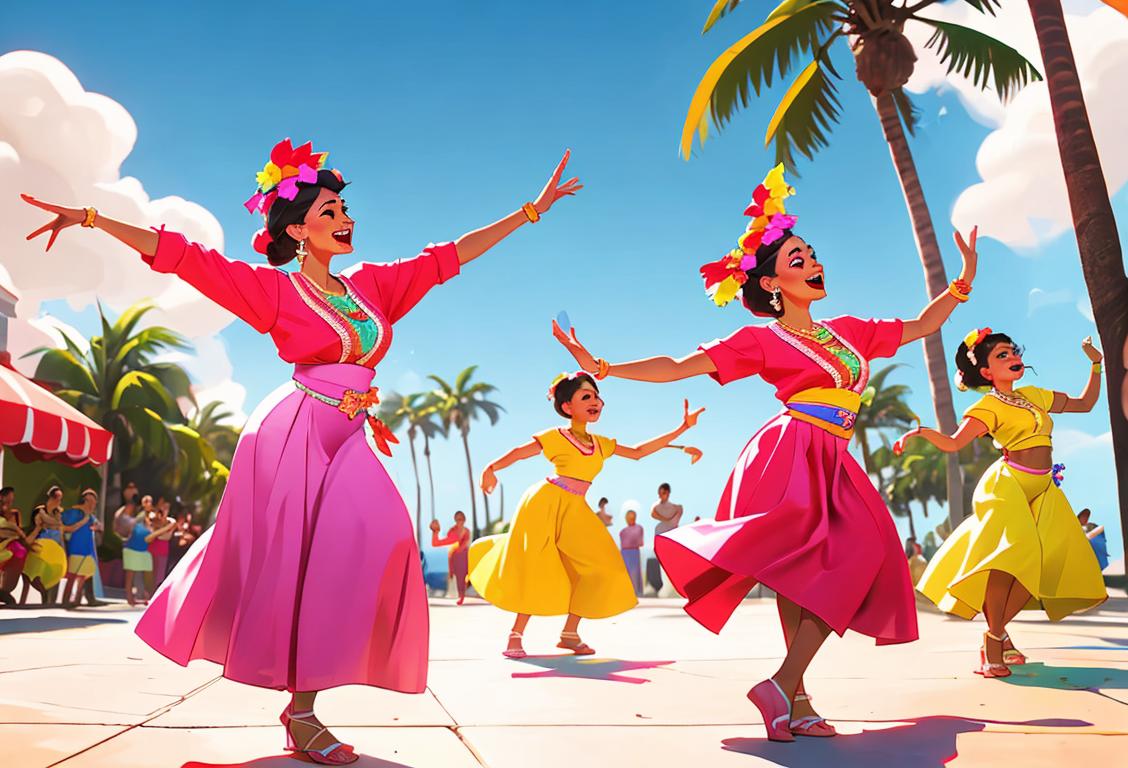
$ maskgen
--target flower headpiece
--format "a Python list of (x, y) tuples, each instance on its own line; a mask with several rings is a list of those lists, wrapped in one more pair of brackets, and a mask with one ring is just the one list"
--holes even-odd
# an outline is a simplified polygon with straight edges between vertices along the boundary
[(562, 372), (555, 377), (550, 384), (547, 394), (547, 399), (553, 402), (555, 395), (555, 391), (559, 384), (567, 380), (573, 380), (580, 376), (589, 375), (585, 370), (579, 370), (571, 373)]
[(270, 154), (270, 159), (256, 176), (258, 188), (255, 194), (245, 202), (245, 206), (250, 213), (260, 212), (265, 216), (278, 196), (292, 201), (298, 193), (297, 182), (312, 183), (317, 182), (317, 173), (323, 166), (328, 152), (313, 153), (311, 141), (293, 149), (290, 138), (286, 138), (275, 145)]
[(978, 365), (974, 349), (986, 339), (986, 337), (992, 333), (991, 327), (983, 327), (985, 328), (973, 330), (966, 335), (963, 340), (967, 348), (967, 356), (973, 365)]
[(794, 189), (784, 181), (784, 166), (779, 164), (769, 172), (762, 183), (754, 189), (752, 201), (743, 213), (752, 218), (745, 231), (738, 239), (738, 245), (719, 260), (700, 266), (700, 272), (705, 282), (706, 291), (717, 306), (724, 306), (735, 298), (747, 280), (747, 272), (757, 266), (755, 253), (761, 245), (770, 245), (783, 237), (784, 233), (795, 225), (797, 217), (786, 213), (784, 199), (796, 193)]

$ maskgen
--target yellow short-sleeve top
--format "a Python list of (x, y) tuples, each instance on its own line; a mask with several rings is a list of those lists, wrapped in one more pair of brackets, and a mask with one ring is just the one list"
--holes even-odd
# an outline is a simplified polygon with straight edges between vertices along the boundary
[(593, 440), (593, 445), (586, 446), (581, 443), (565, 428), (552, 428), (536, 434), (534, 438), (541, 447), (542, 453), (553, 465), (557, 475), (591, 483), (601, 470), (605, 460), (613, 455), (617, 444), (614, 439), (596, 435), (589, 435)]
[(1029, 402), (1030, 408), (1012, 405), (991, 394), (986, 395), (963, 414), (965, 418), (974, 418), (984, 423), (995, 440), (1004, 450), (1014, 451), (1037, 447), (1051, 447), (1053, 422), (1048, 413), (1054, 401), (1054, 391), (1031, 386), (1015, 389), (1015, 394)]

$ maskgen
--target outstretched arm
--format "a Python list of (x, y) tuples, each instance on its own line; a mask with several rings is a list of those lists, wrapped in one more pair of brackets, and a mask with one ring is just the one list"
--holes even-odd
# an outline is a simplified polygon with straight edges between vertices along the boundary
[[(937, 332), (955, 309), (962, 301), (955, 296), (951, 290), (946, 290), (931, 301), (914, 320), (904, 321), (901, 344), (906, 344)], [(976, 243), (977, 239), (977, 227), (973, 227), (969, 241), (965, 242), (960, 232), (954, 232), (954, 238), (963, 258), (963, 267), (958, 280), (970, 286), (974, 281), (977, 265)]]
[(931, 428), (919, 427), (905, 434), (894, 443), (893, 450), (895, 455), (901, 456), (909, 439), (920, 438), (927, 440), (943, 452), (957, 452), (969, 444), (975, 439), (988, 433), (988, 428), (983, 422), (971, 417), (966, 417), (961, 423), (954, 434), (950, 436)]
[(158, 538), (165, 533), (173, 530), (176, 526), (176, 522), (174, 521), (169, 523), (146, 536), (145, 542), (150, 543)]
[[(463, 235), (455, 241), (460, 264), (465, 264), (481, 255), (518, 229), (521, 226), (534, 220), (521, 208), (500, 220), (486, 226)], [(536, 211), (537, 218), (548, 211), (557, 200), (564, 196), (573, 195), (584, 186), (574, 177), (561, 184), (560, 179), (570, 157), (568, 149), (538, 197), (532, 204)]]
[(636, 460), (652, 454), (669, 446), (672, 441), (695, 425), (700, 414), (704, 412), (704, 407), (690, 413), (688, 400), (684, 400), (683, 422), (672, 431), (635, 446), (616, 445), (615, 455)]
[(461, 536), (453, 530), (449, 531), (447, 536), (442, 538), (438, 536), (439, 527), (437, 521), (432, 521), (431, 527), (432, 535), (431, 547), (438, 547), (459, 543)]
[[(612, 364), (602, 361), (605, 368), (603, 374), (632, 380), (652, 382), (668, 382), (716, 372), (716, 366), (704, 351), (698, 350), (688, 355), (677, 359), (666, 356), (653, 357), (630, 362)], [(601, 361), (596, 360), (577, 338), (574, 328), (566, 333), (554, 319), (552, 325), (553, 335), (573, 356), (583, 370), (593, 373), (600, 373)]]
[(534, 457), (542, 451), (540, 445), (536, 440), (532, 440), (513, 449), (500, 458), (489, 464), (482, 473), (480, 485), (483, 491), (488, 494), (493, 491), (497, 483), (496, 472), (509, 466), (518, 461)]
[(1086, 413), (1091, 411), (1099, 398), (1101, 381), (1101, 363), (1103, 359), (1103, 354), (1093, 346), (1091, 337), (1086, 337), (1082, 343), (1082, 349), (1091, 364), (1090, 374), (1084, 390), (1079, 398), (1074, 398), (1062, 393), (1055, 393), (1054, 401), (1049, 410), (1054, 413)]

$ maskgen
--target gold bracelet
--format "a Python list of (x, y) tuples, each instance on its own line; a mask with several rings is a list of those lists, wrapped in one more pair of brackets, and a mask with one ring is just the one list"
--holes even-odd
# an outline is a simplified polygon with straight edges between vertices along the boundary
[(84, 219), (81, 223), (81, 226), (88, 228), (93, 228), (95, 220), (97, 216), (97, 210), (92, 207), (88, 207), (84, 209), (85, 211), (85, 215)]
[(594, 375), (597, 380), (603, 380), (609, 374), (610, 364), (603, 357), (596, 360), (598, 368)]
[(528, 202), (522, 205), (521, 209), (525, 214), (530, 223), (536, 223), (540, 217), (539, 213), (531, 202)]
[(1103, 372), (1103, 367), (1101, 362), (1093, 362), (1092, 365), (1092, 371), (1099, 374)]

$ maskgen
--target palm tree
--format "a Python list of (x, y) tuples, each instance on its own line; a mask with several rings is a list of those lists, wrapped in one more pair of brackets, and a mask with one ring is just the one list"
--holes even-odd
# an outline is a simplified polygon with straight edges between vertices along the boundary
[[(1128, 284), (1119, 237), (1104, 175), (1093, 136), (1070, 42), (1059, 0), (1028, 0), (1046, 72), (1051, 107), (1082, 266), (1096, 324), (1104, 352), (1114, 459), (1117, 467), (1118, 493), (1124, 543), (1128, 549), (1128, 473), (1124, 468), (1128, 467), (1128, 385), (1125, 378), (1125, 368), (1128, 364)], [(1128, 15), (1123, 4), (1108, 3)]]
[(445, 438), (449, 436), (449, 426), (442, 416), (439, 400), (433, 392), (422, 393), (418, 413), (413, 422), (414, 427), (422, 434), (424, 442), (423, 451), (427, 467), (431, 513), (431, 520), (436, 519), (436, 505), (430, 445), (431, 440), (440, 436)]
[(887, 444), (874, 452), (879, 461), (888, 462), (889, 471), (884, 490), (894, 514), (907, 517), (911, 536), (917, 538), (910, 502), (915, 502), (921, 505), (924, 516), (928, 517), (930, 502), (934, 500), (940, 502), (945, 498), (947, 485), (947, 466), (946, 455), (927, 442), (914, 445), (900, 457), (893, 456)]
[(165, 327), (155, 326), (137, 330), (138, 322), (155, 307), (148, 302), (130, 306), (112, 325), (98, 305), (103, 334), (91, 338), (86, 349), (64, 333), (65, 348), (40, 348), (27, 354), (43, 353), (36, 368), (36, 379), (55, 385), (55, 394), (113, 433), (116, 448), (110, 460), (102, 467), (100, 499), (105, 517), (108, 508), (106, 496), (110, 475), (135, 466), (146, 458), (176, 463), (186, 437), (172, 427), (184, 425), (185, 419), (177, 400), (183, 398), (194, 403), (189, 378), (183, 368), (173, 363), (153, 362), (154, 358), (167, 350), (188, 348), (188, 344), (179, 334)]
[(231, 425), (230, 420), (235, 416), (221, 401), (213, 401), (198, 409), (190, 417), (188, 426), (197, 432), (201, 439), (211, 446), (216, 460), (230, 468), (241, 430)]
[[(444, 422), (449, 426), (458, 430), (463, 441), (469, 481), (472, 517), (472, 537), (477, 539), (479, 532), (476, 504), (477, 493), (468, 439), (472, 421), (485, 414), (491, 425), (496, 424), (504, 408), (485, 397), (496, 390), (495, 386), (483, 382), (469, 383), (478, 366), (471, 366), (459, 373), (452, 386), (434, 374), (430, 378), (440, 386), (434, 393), (437, 399), (437, 406)], [(485, 501), (485, 510), (488, 519), (488, 497)]]
[(873, 431), (880, 433), (886, 430), (902, 433), (919, 420), (905, 400), (912, 390), (906, 385), (886, 385), (886, 379), (899, 365), (895, 364), (884, 367), (873, 374), (867, 388), (862, 397), (863, 407), (860, 411), (855, 422), (854, 435), (862, 453), (864, 467), (867, 473), (872, 475), (878, 472), (879, 468), (874, 461), (868, 438), (869, 433)]
[[(969, 28), (920, 16), (920, 11), (938, 0), (901, 1), (891, 0), (784, 0), (769, 14), (763, 23), (727, 50), (710, 66), (695, 92), (682, 130), (681, 154), (689, 158), (695, 134), (705, 141), (709, 118), (719, 131), (739, 107), (748, 107), (752, 94), (771, 84), (774, 71), (783, 79), (797, 68), (801, 59), (807, 60), (783, 96), (768, 123), (765, 144), (774, 142), (777, 161), (794, 170), (796, 152), (808, 158), (828, 143), (827, 135), (840, 114), (834, 79), (842, 79), (830, 60), (830, 47), (837, 39), (850, 40), (857, 78), (871, 93), (907, 205), (925, 276), (927, 294), (932, 298), (947, 290), (948, 282), (932, 222), (905, 133), (914, 134), (918, 119), (916, 109), (903, 87), (913, 72), (916, 53), (902, 30), (909, 20), (932, 26), (934, 33), (925, 46), (936, 49), (949, 70), (970, 75), (979, 87), (993, 86), (1002, 99), (1041, 75), (1019, 52), (990, 37)], [(950, 433), (956, 426), (946, 358), (939, 333), (924, 339), (925, 362), (939, 427)], [(949, 456), (949, 517), (957, 523), (963, 516), (958, 458)], [(716, 0), (703, 31), (740, 4), (740, 0)], [(962, 0), (982, 12), (993, 13), (1002, 0)]]
[(420, 395), (404, 396), (396, 392), (392, 392), (381, 399), (378, 409), (378, 416), (393, 433), (406, 425), (416, 489), (416, 531), (418, 547), (423, 548), (422, 528), (422, 504), (421, 485), (415, 445), (417, 430), (411, 420), (418, 410), (417, 405)]

